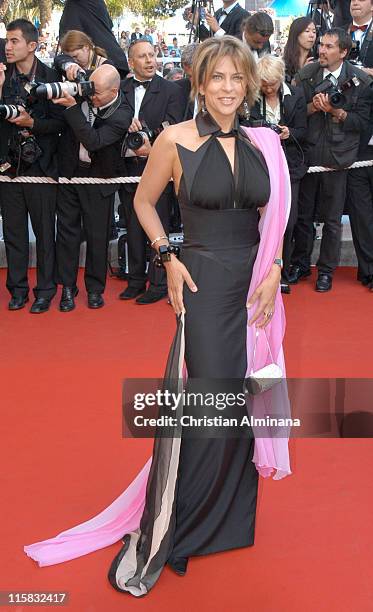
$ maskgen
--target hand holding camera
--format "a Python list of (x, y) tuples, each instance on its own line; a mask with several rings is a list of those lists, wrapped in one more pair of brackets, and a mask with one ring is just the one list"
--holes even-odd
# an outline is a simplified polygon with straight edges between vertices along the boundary
[(289, 138), (290, 134), (289, 128), (287, 126), (281, 125), (279, 124), (278, 126), (281, 130), (281, 134), (280, 132), (279, 136), (281, 140), (285, 140)]
[(53, 99), (52, 100), (53, 103), (56, 104), (63, 106), (67, 108), (71, 107), (77, 104), (76, 100), (68, 91), (64, 90), (60, 93), (62, 93), (61, 97)]
[(19, 112), (18, 116), (8, 118), (9, 122), (16, 125), (16, 126), (28, 128), (32, 129), (34, 124), (34, 121), (30, 114), (29, 114), (23, 106), (18, 105), (17, 108)]
[(147, 134), (144, 130), (143, 126), (139, 120), (134, 117), (130, 126), (127, 133), (137, 134), (141, 134), (141, 144), (140, 148), (132, 149), (136, 151), (136, 155), (142, 157), (149, 156), (151, 149), (151, 144), (149, 138)]
[(65, 64), (65, 69), (64, 69), (67, 81), (74, 81), (79, 80), (85, 75), (85, 71), (79, 66), (80, 65), (75, 63), (71, 63), (69, 64)]

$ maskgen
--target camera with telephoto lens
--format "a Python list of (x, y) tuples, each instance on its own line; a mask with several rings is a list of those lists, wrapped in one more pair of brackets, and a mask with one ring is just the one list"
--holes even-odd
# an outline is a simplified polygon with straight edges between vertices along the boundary
[(360, 83), (359, 79), (355, 76), (354, 76), (340, 85), (339, 85), (337, 81), (334, 82), (329, 78), (324, 79), (315, 89), (315, 94), (323, 93), (328, 95), (329, 102), (333, 108), (340, 108), (346, 103), (346, 98), (343, 92), (353, 87), (357, 87)]
[(36, 98), (41, 100), (45, 99), (49, 100), (63, 97), (63, 93), (65, 92), (74, 97), (80, 96), (79, 97), (84, 100), (88, 100), (95, 94), (94, 82), (87, 80), (84, 73), (80, 72), (78, 75), (78, 79), (74, 82), (69, 81), (48, 83), (39, 84), (36, 88), (33, 89), (33, 94)]
[(19, 116), (21, 112), (18, 106), (11, 104), (9, 105), (5, 104), (1, 104), (0, 107), (0, 119), (2, 120), (6, 120), (15, 118)]

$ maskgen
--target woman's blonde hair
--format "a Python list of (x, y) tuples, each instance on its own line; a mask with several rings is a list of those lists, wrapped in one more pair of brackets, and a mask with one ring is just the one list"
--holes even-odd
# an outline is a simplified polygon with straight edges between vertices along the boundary
[(275, 81), (283, 83), (285, 79), (285, 64), (283, 60), (279, 57), (270, 55), (266, 55), (261, 57), (257, 63), (257, 68), (259, 77), (262, 81), (271, 82)]
[(253, 106), (258, 96), (259, 84), (255, 60), (252, 53), (248, 47), (235, 37), (227, 35), (208, 39), (198, 46), (193, 61), (192, 77), (191, 98), (194, 99), (198, 95), (199, 103), (201, 107), (201, 97), (199, 93), (200, 86), (205, 86), (210, 79), (217, 63), (222, 59), (226, 57), (230, 57), (238, 71), (243, 73), (246, 84), (244, 96), (249, 107)]
[(68, 53), (87, 46), (95, 53), (100, 56), (107, 58), (107, 53), (103, 48), (95, 46), (92, 40), (88, 35), (83, 32), (76, 30), (70, 30), (64, 34), (60, 42), (61, 49), (64, 53)]

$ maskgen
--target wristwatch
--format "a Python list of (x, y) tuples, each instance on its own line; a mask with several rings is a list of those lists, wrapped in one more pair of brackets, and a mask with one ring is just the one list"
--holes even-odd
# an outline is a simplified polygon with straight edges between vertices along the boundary
[(275, 258), (273, 263), (277, 265), (282, 269), (283, 267), (283, 259), (279, 258)]
[(163, 265), (166, 261), (167, 262), (171, 261), (171, 253), (173, 252), (173, 248), (169, 245), (160, 245), (158, 251), (159, 257)]

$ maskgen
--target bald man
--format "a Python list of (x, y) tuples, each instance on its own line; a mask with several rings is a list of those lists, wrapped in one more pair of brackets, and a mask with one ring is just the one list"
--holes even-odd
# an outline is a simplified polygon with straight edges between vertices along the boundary
[[(122, 160), (120, 154), (122, 141), (132, 118), (121, 97), (119, 72), (111, 65), (104, 64), (95, 70), (89, 78), (93, 85), (94, 91), (88, 100), (82, 101), (66, 93), (54, 102), (65, 107), (63, 115), (66, 122), (66, 130), (61, 139), (59, 171), (61, 177), (88, 177), (109, 178), (123, 175)], [(58, 281), (62, 286), (62, 292), (59, 308), (61, 312), (69, 312), (75, 308), (74, 298), (78, 292), (77, 284), (81, 231), (82, 226), (87, 242), (85, 272), (84, 276), (89, 308), (99, 308), (104, 305), (103, 294), (106, 282), (107, 254), (115, 194), (118, 186), (114, 184), (84, 185), (60, 185), (57, 201), (57, 229), (56, 246)]]

